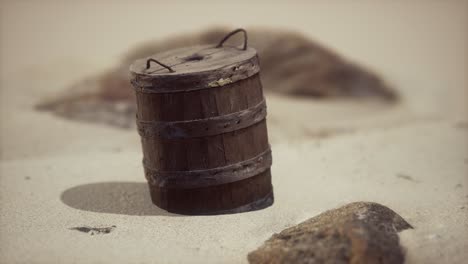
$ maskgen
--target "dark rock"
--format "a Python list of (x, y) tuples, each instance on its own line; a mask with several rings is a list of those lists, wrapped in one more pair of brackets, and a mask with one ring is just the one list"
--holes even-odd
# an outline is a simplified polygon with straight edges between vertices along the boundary
[(398, 232), (413, 227), (400, 216), (390, 209), (380, 204), (367, 202), (355, 202), (336, 209), (327, 211), (300, 224), (284, 230), (278, 234), (275, 234), (259, 248), (248, 255), (249, 263), (255, 263), (404, 263), (404, 252), (399, 243)]
[(402, 173), (398, 174), (397, 173), (396, 177), (409, 181), (416, 182), (414, 183), (419, 183), (419, 181), (408, 175), (404, 174), (400, 174)]
[(91, 235), (100, 234), (107, 234), (113, 231), (113, 230), (116, 226), (114, 224), (113, 226), (107, 227), (89, 227), (87, 226), (69, 228), (72, 230), (76, 230), (82, 232), (87, 233)]

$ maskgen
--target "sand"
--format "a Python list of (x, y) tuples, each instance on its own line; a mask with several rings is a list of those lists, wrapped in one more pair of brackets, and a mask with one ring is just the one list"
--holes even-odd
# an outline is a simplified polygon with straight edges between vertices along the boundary
[[(274, 5), (267, 2), (234, 2), (227, 4), (205, 1), (189, 6), (162, 3), (109, 3), (1, 2), (1, 80), (0, 240), (0, 263), (245, 263), (247, 253), (257, 247), (272, 234), (331, 208), (355, 201), (374, 201), (390, 206), (416, 228), (399, 234), (406, 251), (407, 263), (463, 263), (468, 257), (468, 79), (468, 1), (418, 1), (375, 4), (371, 1), (329, 4), (324, 2)], [(268, 95), (270, 139), (274, 155), (273, 180), (276, 201), (272, 207), (259, 211), (233, 215), (211, 216), (183, 216), (171, 214), (151, 205), (141, 165), (142, 154), (137, 133), (99, 125), (74, 122), (34, 111), (32, 106), (41, 98), (52, 95), (85, 76), (108, 68), (119, 59), (118, 55), (137, 42), (204, 27), (214, 23), (236, 26), (267, 25), (298, 29), (353, 59), (378, 71), (403, 95), (403, 101), (393, 107), (372, 102), (316, 101)], [(110, 233), (93, 235), (69, 229), (80, 226), (115, 227)]]

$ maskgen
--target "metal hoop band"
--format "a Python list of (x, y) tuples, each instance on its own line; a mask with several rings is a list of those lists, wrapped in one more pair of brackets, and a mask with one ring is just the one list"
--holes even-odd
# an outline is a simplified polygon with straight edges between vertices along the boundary
[(252, 158), (244, 161), (227, 166), (204, 170), (182, 171), (160, 171), (146, 165), (143, 159), (143, 163), (147, 180), (150, 185), (155, 185), (161, 188), (197, 188), (224, 184), (249, 178), (265, 171), (271, 167), (272, 161), (271, 151), (269, 147), (267, 150)]
[(260, 103), (250, 108), (237, 112), (225, 115), (203, 119), (168, 122), (154, 121), (147, 121), (137, 120), (138, 131), (141, 137), (146, 138), (154, 137), (164, 139), (176, 139), (212, 136), (234, 131), (251, 126), (265, 119), (266, 115), (266, 103), (264, 99)]

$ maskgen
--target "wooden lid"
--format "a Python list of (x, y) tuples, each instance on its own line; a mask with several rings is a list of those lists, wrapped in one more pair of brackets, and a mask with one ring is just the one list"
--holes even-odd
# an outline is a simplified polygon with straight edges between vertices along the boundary
[(132, 83), (139, 92), (156, 93), (163, 93), (178, 92), (211, 88), (223, 86), (244, 79), (248, 78), (258, 73), (260, 69), (256, 50), (252, 48), (244, 46), (244, 49), (239, 47), (206, 45), (204, 46), (199, 46), (176, 49), (161, 53), (142, 59), (136, 60), (130, 67), (130, 71), (132, 75)]

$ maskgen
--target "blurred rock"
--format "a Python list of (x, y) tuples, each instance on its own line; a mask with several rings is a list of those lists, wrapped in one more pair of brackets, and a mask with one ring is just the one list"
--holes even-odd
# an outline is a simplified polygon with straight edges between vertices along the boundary
[[(248, 45), (257, 49), (261, 64), (261, 78), (264, 90), (279, 94), (314, 99), (327, 99), (340, 98), (357, 99), (366, 98), (384, 103), (395, 103), (399, 97), (394, 90), (388, 87), (379, 76), (366, 68), (351, 62), (327, 48), (297, 32), (262, 28), (248, 29)], [(61, 93), (41, 100), (36, 106), (36, 110), (49, 111), (61, 117), (74, 120), (96, 123), (103, 123), (116, 127), (127, 129), (134, 128), (136, 107), (133, 88), (130, 83), (129, 66), (134, 60), (152, 55), (164, 51), (181, 47), (205, 44), (217, 44), (230, 30), (223, 28), (212, 28), (202, 32), (182, 35), (157, 41), (150, 41), (130, 50), (118, 65), (106, 72), (90, 76), (72, 85)], [(226, 45), (236, 45), (242, 42), (236, 34)]]

